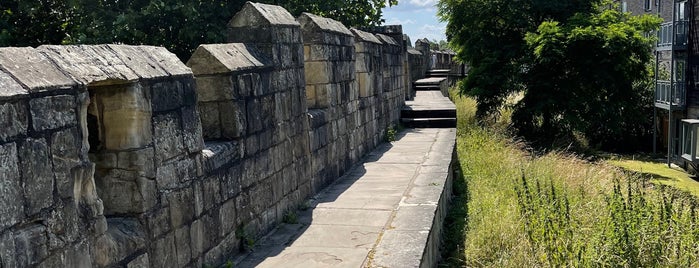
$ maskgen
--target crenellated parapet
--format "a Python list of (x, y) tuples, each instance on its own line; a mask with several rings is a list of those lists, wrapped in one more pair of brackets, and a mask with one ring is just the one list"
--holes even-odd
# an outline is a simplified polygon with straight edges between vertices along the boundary
[(279, 6), (247, 2), (228, 24), (229, 44), (202, 44), (185, 64), (163, 47), (116, 45), (42, 46), (37, 48), (0, 48), (0, 193), (0, 267), (50, 266), (55, 267), (184, 267), (222, 264), (247, 248), (252, 241), (273, 229), (310, 197), (343, 174), (383, 140), (387, 129), (396, 123), (405, 98), (409, 98), (407, 52), (400, 27), (383, 27), (379, 34), (346, 27), (337, 21), (306, 13), (296, 18)]

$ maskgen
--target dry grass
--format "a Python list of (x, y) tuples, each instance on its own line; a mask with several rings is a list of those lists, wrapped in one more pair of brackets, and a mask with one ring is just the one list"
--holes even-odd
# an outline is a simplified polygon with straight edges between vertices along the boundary
[(475, 102), (471, 99), (452, 96), (457, 106), (458, 121), (457, 151), (467, 193), (465, 208), (468, 213), (464, 234), (462, 256), (451, 256), (450, 266), (480, 267), (607, 266), (633, 267), (638, 266), (696, 266), (699, 253), (699, 233), (696, 222), (695, 201), (655, 187), (648, 187), (644, 184), (646, 177), (629, 173), (604, 163), (591, 163), (568, 153), (554, 152), (539, 156), (532, 155), (523, 143), (512, 139), (508, 133), (506, 120), (490, 124), (486, 127), (479, 126), (474, 118)]

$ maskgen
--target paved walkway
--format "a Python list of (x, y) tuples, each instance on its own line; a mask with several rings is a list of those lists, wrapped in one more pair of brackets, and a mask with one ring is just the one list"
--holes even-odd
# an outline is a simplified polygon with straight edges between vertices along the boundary
[(451, 189), (450, 165), (455, 141), (455, 128), (443, 129), (409, 129), (398, 135), (398, 140), (390, 144), (384, 144), (369, 154), (363, 163), (354, 167), (335, 183), (316, 196), (310, 209), (299, 213), (297, 224), (284, 224), (257, 244), (256, 249), (234, 267), (407, 267), (432, 266), (438, 255), (439, 235)]

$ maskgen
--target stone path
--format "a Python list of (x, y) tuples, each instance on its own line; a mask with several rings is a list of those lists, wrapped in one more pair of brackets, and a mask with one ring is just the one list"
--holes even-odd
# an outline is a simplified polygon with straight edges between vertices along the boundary
[(354, 167), (335, 183), (316, 196), (308, 210), (299, 212), (297, 224), (284, 224), (257, 244), (255, 250), (234, 267), (432, 267), (438, 258), (439, 235), (451, 191), (451, 175), (450, 171), (455, 138), (455, 129), (432, 129), (409, 129), (400, 134), (396, 142), (383, 144), (367, 156), (363, 164)]

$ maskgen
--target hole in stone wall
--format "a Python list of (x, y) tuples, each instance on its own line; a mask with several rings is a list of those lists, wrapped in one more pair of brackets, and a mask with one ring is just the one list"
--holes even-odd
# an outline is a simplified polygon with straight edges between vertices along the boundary
[(147, 169), (140, 165), (146, 159), (152, 159), (152, 114), (151, 103), (145, 88), (138, 83), (126, 83), (104, 85), (104, 83), (88, 86), (90, 101), (86, 116), (90, 158), (95, 164), (95, 172), (94, 177), (97, 193), (104, 203), (104, 210), (105, 216), (112, 216), (129, 215), (142, 212), (144, 206), (138, 181), (142, 179)]

